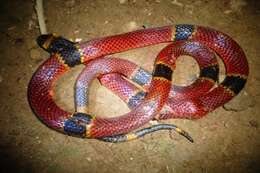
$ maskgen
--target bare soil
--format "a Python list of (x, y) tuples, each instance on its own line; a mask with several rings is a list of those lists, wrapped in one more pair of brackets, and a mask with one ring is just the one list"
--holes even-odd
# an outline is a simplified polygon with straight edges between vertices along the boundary
[[(0, 10), (1, 14), (0, 19), (0, 110), (1, 114), (0, 123), (0, 149), (1, 161), (0, 172), (91, 172), (124, 172), (128, 173), (137, 172), (157, 173), (161, 172), (206, 173), (230, 172), (245, 173), (255, 173), (260, 172), (260, 131), (259, 127), (260, 119), (259, 113), (260, 93), (260, 48), (260, 5), (259, 1), (231, 0), (212, 1), (206, 0), (115, 0), (108, 1), (96, 0), (52, 0), (44, 1), (44, 5), (47, 27), (48, 31), (57, 33), (71, 39), (80, 39), (84, 41), (94, 38), (117, 34), (147, 27), (153, 27), (181, 23), (209, 26), (226, 33), (236, 40), (244, 50), (247, 56), (250, 68), (250, 74), (246, 86), (240, 94), (223, 107), (217, 109), (203, 118), (195, 121), (173, 119), (166, 122), (175, 124), (190, 132), (196, 142), (192, 144), (178, 135), (167, 132), (158, 132), (135, 141), (118, 144), (112, 144), (89, 139), (81, 139), (61, 134), (48, 128), (38, 120), (29, 107), (27, 99), (27, 85), (37, 67), (48, 58), (48, 54), (38, 47), (35, 41), (39, 33), (36, 14), (33, 8), (34, 4), (31, 0), (15, 1), (1, 1)], [(125, 103), (95, 81), (91, 89), (91, 113), (101, 116), (116, 116), (129, 111)], [(73, 92), (74, 81), (84, 66), (78, 66), (63, 77), (58, 81), (55, 90), (55, 98), (58, 104), (68, 111), (74, 111)], [(155, 56), (165, 44), (158, 45), (117, 54), (117, 57), (128, 59), (152, 71)], [(174, 82), (180, 84), (187, 84), (197, 76), (198, 68), (194, 60), (189, 57), (183, 57), (177, 61), (177, 69), (174, 75)], [(224, 77), (223, 63), (220, 79)]]

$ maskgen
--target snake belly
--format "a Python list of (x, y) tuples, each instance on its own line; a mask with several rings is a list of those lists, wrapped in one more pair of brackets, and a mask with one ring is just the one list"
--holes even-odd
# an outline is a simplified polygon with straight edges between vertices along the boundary
[[(169, 26), (140, 30), (118, 35), (95, 39), (79, 44), (71, 42), (61, 37), (53, 35), (43, 35), (38, 38), (38, 42), (43, 48), (51, 53), (51, 57), (44, 62), (37, 70), (34, 74), (28, 86), (28, 99), (32, 109), (40, 120), (48, 126), (63, 133), (67, 133), (65, 129), (69, 126), (72, 129), (75, 125), (75, 130), (85, 134), (86, 137), (94, 138), (119, 134), (126, 133), (139, 127), (151, 120), (159, 112), (166, 101), (171, 87), (170, 78), (174, 65), (169, 56), (158, 58), (153, 75), (153, 79), (148, 93), (146, 97), (149, 101), (134, 108), (143, 111), (134, 118), (130, 116), (120, 116), (110, 122), (110, 119), (98, 121), (93, 116), (77, 118), (73, 117), (73, 113), (68, 112), (57, 106), (53, 99), (53, 85), (57, 79), (75, 65), (88, 63), (90, 60), (115, 53), (165, 42), (171, 42), (183, 40), (188, 40), (195, 41), (215, 51), (223, 61), (226, 67), (227, 76), (223, 82), (216, 88), (215, 88), (208, 94), (201, 96), (199, 100), (194, 101), (210, 110), (225, 103), (237, 94), (244, 87), (248, 73), (248, 64), (244, 52), (234, 40), (225, 34), (210, 28), (191, 25), (183, 24), (181, 25)], [(155, 100), (158, 99), (156, 108), (151, 109), (153, 113), (147, 114), (142, 106)], [(111, 126), (109, 131), (99, 127), (104, 127), (107, 122)], [(71, 118), (75, 118), (76, 125), (68, 123)], [(161, 91), (158, 97), (158, 92), (152, 91), (157, 89)], [(179, 107), (180, 111), (184, 107)]]

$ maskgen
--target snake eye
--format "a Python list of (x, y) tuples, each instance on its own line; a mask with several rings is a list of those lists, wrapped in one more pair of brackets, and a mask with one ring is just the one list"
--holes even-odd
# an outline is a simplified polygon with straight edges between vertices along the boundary
[(85, 127), (90, 124), (93, 117), (91, 115), (83, 113), (75, 113), (72, 117), (64, 122), (64, 131), (71, 135), (74, 135), (85, 136), (87, 128)]

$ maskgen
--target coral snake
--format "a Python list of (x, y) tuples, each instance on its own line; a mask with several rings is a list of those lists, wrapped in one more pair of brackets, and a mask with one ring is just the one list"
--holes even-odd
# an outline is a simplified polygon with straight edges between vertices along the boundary
[[(37, 70), (34, 74), (28, 86), (28, 99), (31, 107), (34, 112), (41, 121), (48, 126), (56, 130), (67, 134), (90, 138), (94, 138), (110, 142), (121, 142), (135, 139), (158, 130), (173, 129), (187, 138), (191, 141), (193, 140), (186, 132), (171, 124), (159, 124), (133, 132), (132, 131), (142, 126), (153, 119), (184, 118), (189, 118), (193, 119), (202, 117), (207, 113), (226, 103), (241, 91), (245, 84), (249, 71), (246, 57), (242, 49), (232, 38), (225, 34), (211, 28), (186, 24), (168, 26), (139, 30), (118, 35), (95, 39), (81, 43), (76, 43), (52, 34), (42, 35), (38, 37), (37, 41), (40, 46), (51, 54), (51, 57), (46, 60)], [(87, 111), (88, 101), (88, 87), (90, 83), (95, 77), (99, 77), (99, 79), (103, 85), (109, 88), (123, 99), (132, 110), (128, 113), (124, 115), (112, 118), (103, 118), (94, 116)], [(59, 77), (70, 69), (79, 64), (84, 64), (87, 66), (78, 77), (75, 88), (75, 96), (76, 110), (74, 114), (59, 108), (53, 99), (53, 86), (55, 82)], [(166, 42), (171, 43), (157, 55), (152, 75), (145, 70), (128, 61), (115, 58), (103, 58), (104, 56), (133, 49), (161, 43)], [(195, 58), (200, 67), (200, 77), (191, 85), (186, 87), (172, 86), (171, 83), (172, 74), (175, 68), (175, 60), (182, 55), (189, 55)], [(218, 76), (218, 65), (216, 60), (215, 53), (219, 56), (225, 64), (226, 72), (226, 77), (219, 85), (215, 86)], [(125, 79), (128, 78), (143, 88), (143, 91)]]

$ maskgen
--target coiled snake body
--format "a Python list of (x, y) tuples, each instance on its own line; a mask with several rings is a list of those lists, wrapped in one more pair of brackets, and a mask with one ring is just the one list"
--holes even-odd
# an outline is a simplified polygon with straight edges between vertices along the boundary
[[(29, 84), (28, 91), (28, 99), (32, 109), (40, 120), (53, 129), (66, 133), (78, 135), (90, 138), (97, 138), (111, 141), (109, 137), (114, 136), (118, 136), (116, 139), (122, 138), (122, 134), (126, 134), (131, 131), (140, 127), (155, 117), (159, 114), (157, 118), (164, 119), (176, 117), (191, 118), (198, 118), (213, 110), (226, 102), (239, 93), (244, 86), (248, 75), (248, 64), (244, 52), (235, 41), (225, 34), (210, 28), (200, 26), (188, 25), (176, 25), (140, 30), (123, 34), (91, 40), (80, 44), (71, 42), (63, 38), (52, 35), (43, 35), (38, 38), (38, 43), (46, 50), (51, 53), (51, 57), (44, 62), (38, 69), (33, 76)], [(57, 78), (66, 72), (72, 67), (78, 64), (87, 64), (91, 60), (108, 55), (136, 48), (157, 44), (165, 42), (176, 42), (166, 47), (160, 52), (155, 61), (155, 67), (152, 76), (140, 68), (135, 66), (121, 66), (111, 59), (110, 66), (104, 66), (103, 74), (113, 72), (120, 73), (136, 82), (147, 89), (148, 93), (137, 92), (132, 85), (125, 85), (124, 80), (118, 75), (112, 76), (106, 75), (100, 78), (101, 82), (125, 99), (133, 110), (125, 115), (114, 118), (102, 118), (96, 117), (85, 112), (84, 104), (88, 104), (86, 94), (88, 88), (83, 86), (86, 81), (84, 75), (78, 79), (76, 87), (77, 94), (76, 95), (77, 112), (74, 114), (66, 111), (57, 106), (53, 99), (53, 85)], [(201, 51), (192, 51), (198, 44), (201, 47), (206, 47), (216, 52), (223, 61), (226, 68), (226, 77), (222, 83), (205, 94), (196, 94), (192, 88), (200, 88), (199, 93), (203, 93), (203, 87), (207, 89), (215, 84), (211, 81), (217, 81), (218, 67), (214, 59), (208, 60), (209, 64), (207, 66), (202, 60), (198, 59), (201, 69), (200, 77), (193, 87), (187, 89), (189, 92), (181, 102), (168, 98), (169, 93), (174, 97), (178, 92), (171, 90), (171, 76), (175, 66), (175, 61), (181, 54), (187, 54), (192, 56)], [(125, 86), (131, 94), (127, 96), (117, 88)], [(162, 110), (167, 101), (174, 106), (167, 110)], [(181, 45), (185, 47), (181, 49), (173, 49), (177, 45)], [(136, 138), (137, 132), (134, 137), (130, 135), (126, 137), (132, 138)], [(191, 43), (182, 43), (183, 39)], [(93, 77), (98, 77), (93, 71)], [(155, 129), (161, 127), (158, 124)], [(142, 103), (138, 103), (142, 98)]]

